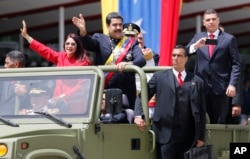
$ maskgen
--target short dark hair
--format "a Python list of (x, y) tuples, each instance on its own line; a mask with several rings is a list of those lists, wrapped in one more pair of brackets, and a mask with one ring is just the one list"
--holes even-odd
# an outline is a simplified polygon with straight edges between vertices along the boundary
[(6, 59), (8, 56), (9, 59), (14, 60), (19, 62), (20, 66), (21, 67), (25, 67), (25, 56), (22, 52), (15, 50), (10, 52), (6, 55)]
[(112, 12), (110, 13), (106, 16), (106, 24), (109, 25), (110, 25), (111, 21), (111, 19), (115, 18), (116, 19), (121, 19), (123, 23), (123, 17), (117, 12)]
[(188, 56), (188, 52), (185, 46), (183, 45), (178, 45), (180, 44), (176, 45), (175, 45), (174, 49), (183, 49), (184, 51), (184, 55), (187, 56)]
[(213, 9), (208, 9), (204, 12), (204, 16), (206, 14), (216, 14), (217, 16), (218, 17), (219, 17), (218, 13)]

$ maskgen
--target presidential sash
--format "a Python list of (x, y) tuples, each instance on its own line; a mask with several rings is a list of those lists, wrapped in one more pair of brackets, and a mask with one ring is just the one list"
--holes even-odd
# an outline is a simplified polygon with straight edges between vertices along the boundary
[[(114, 49), (105, 63), (105, 65), (117, 64), (121, 62), (124, 58), (128, 52), (128, 51), (131, 47), (135, 40), (134, 38), (125, 37), (125, 35), (116, 46), (115, 49)], [(109, 72), (106, 74), (105, 81), (105, 85), (106, 87), (109, 81), (112, 77), (114, 74), (114, 72)]]

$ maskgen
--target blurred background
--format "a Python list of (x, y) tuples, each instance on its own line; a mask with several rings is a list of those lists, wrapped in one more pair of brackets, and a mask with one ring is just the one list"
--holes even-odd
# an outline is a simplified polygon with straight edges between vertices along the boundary
[[(64, 40), (64, 36), (71, 32), (76, 33), (77, 31), (71, 20), (73, 16), (78, 16), (79, 12), (83, 14), (85, 18), (88, 33), (92, 34), (96, 32), (102, 32), (101, 0), (0, 0), (0, 65), (3, 65), (5, 54), (12, 50), (20, 50), (28, 56), (27, 66), (31, 67), (38, 66), (51, 66), (51, 64), (35, 54), (28, 48), (28, 44), (20, 35), (20, 29), (22, 26), (21, 20), (25, 19), (27, 24), (29, 34), (36, 39), (45, 44), (57, 50), (62, 50)], [(250, 61), (250, 0), (184, 0), (182, 2), (176, 43), (186, 45), (196, 32), (202, 31), (202, 16), (205, 10), (209, 8), (213, 8), (218, 12), (221, 19), (221, 23), (227, 32), (234, 35), (236, 38), (241, 54), (242, 65), (244, 69), (248, 68)], [(159, 0), (153, 0), (153, 2), (157, 2)]]

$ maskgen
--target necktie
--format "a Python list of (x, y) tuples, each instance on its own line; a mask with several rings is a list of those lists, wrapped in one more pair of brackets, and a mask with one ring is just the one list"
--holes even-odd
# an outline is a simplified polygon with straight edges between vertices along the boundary
[[(215, 45), (209, 45), (209, 56), (211, 57), (213, 53)], [(214, 39), (215, 36), (212, 34), (209, 35), (210, 39)]]
[(183, 85), (183, 81), (181, 77), (182, 77), (182, 75), (179, 71), (178, 76), (178, 82), (181, 87)]

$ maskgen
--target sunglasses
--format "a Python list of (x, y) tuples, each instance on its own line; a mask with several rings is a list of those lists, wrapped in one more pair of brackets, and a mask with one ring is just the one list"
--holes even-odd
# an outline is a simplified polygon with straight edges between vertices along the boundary
[(73, 43), (67, 42), (66, 41), (65, 45), (69, 46), (67, 45), (75, 46), (78, 44), (71, 42)]

